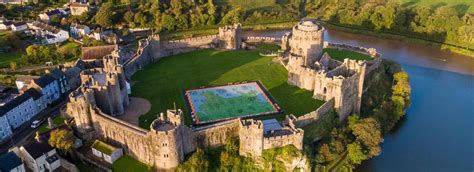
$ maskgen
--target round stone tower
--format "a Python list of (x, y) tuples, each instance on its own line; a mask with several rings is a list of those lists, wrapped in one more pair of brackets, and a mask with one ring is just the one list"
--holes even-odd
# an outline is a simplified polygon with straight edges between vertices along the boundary
[(67, 105), (66, 112), (70, 117), (74, 118), (76, 126), (79, 132), (84, 133), (88, 131), (93, 129), (92, 115), (91, 107), (92, 109), (95, 105), (95, 101), (94, 94), (93, 90), (82, 87), (82, 88), (73, 92), (69, 95), (69, 101)]
[(304, 66), (312, 66), (316, 60), (320, 58), (322, 54), (323, 44), (324, 28), (312, 21), (301, 21), (295, 26), (294, 26), (290, 35), (286, 35), (288, 49), (291, 55), (296, 56), (303, 57), (304, 61)]
[(168, 110), (166, 117), (162, 112), (157, 119), (153, 121), (150, 127), (152, 136), (152, 142), (156, 144), (155, 150), (156, 154), (155, 159), (155, 166), (160, 169), (173, 169), (177, 167), (184, 159), (183, 129), (183, 125), (181, 115), (182, 111), (176, 112)]

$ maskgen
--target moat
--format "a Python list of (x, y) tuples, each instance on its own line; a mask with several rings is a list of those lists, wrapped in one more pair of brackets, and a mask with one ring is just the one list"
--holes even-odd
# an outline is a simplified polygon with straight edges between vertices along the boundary
[[(409, 73), (412, 90), (412, 105), (407, 111), (407, 115), (392, 132), (385, 136), (381, 155), (363, 163), (356, 171), (467, 171), (472, 170), (474, 137), (472, 122), (474, 118), (473, 96), (474, 76), (474, 58), (448, 52), (422, 45), (361, 35), (329, 30), (325, 35), (325, 39), (330, 42), (337, 42), (376, 48), (383, 56), (401, 63), (402, 67)], [(272, 31), (265, 33), (270, 36), (282, 36), (284, 31)], [(245, 33), (251, 35), (254, 33)]]

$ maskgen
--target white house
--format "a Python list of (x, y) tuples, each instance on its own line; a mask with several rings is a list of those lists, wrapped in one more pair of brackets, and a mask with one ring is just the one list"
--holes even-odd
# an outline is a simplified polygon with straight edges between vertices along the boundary
[(54, 77), (49, 74), (46, 74), (37, 79), (34, 79), (30, 87), (32, 87), (39, 91), (44, 96), (43, 100), (44, 100), (46, 104), (50, 104), (59, 99), (61, 95), (61, 93), (59, 83)]
[(14, 22), (10, 27), (12, 31), (17, 32), (23, 31), (27, 29), (27, 25), (26, 22)]
[(90, 29), (89, 27), (85, 25), (82, 25), (75, 23), (70, 26), (70, 31), (71, 35), (79, 37), (81, 37), (85, 35), (88, 35), (90, 33)]
[(12, 128), (13, 130), (19, 127), (23, 124), (28, 121), (39, 113), (38, 108), (32, 96), (28, 93), (24, 93), (15, 98), (7, 103), (5, 105), (0, 107), (0, 115), (4, 115), (7, 119), (9, 124)]
[(62, 10), (58, 9), (53, 9), (55, 10), (51, 10), (40, 14), (39, 15), (40, 20), (44, 22), (49, 23), (52, 17), (57, 16), (59, 17), (65, 14), (64, 13)]
[(51, 44), (58, 43), (66, 41), (69, 37), (69, 33), (66, 31), (47, 24), (39, 22), (36, 22), (29, 24), (29, 28), (33, 30), (36, 36), (42, 38), (42, 43), (45, 44)]
[(25, 162), (27, 167), (34, 171), (35, 172), (52, 171), (60, 167), (61, 166), (59, 158), (55, 149), (50, 146), (46, 143), (40, 143), (35, 141), (31, 143), (24, 145), (20, 147), (20, 155)]
[(25, 172), (25, 168), (24, 164), (20, 158), (13, 152), (9, 152), (2, 155), (0, 155), (0, 171), (3, 172)]
[(99, 140), (95, 140), (91, 148), (94, 155), (102, 159), (111, 164), (112, 164), (123, 155), (123, 151), (122, 148), (117, 148), (110, 145)]
[(12, 22), (10, 21), (0, 21), (0, 30), (9, 30), (12, 24)]
[(29, 0), (0, 0), (0, 4), (14, 4), (21, 5), (25, 3), (29, 2)]

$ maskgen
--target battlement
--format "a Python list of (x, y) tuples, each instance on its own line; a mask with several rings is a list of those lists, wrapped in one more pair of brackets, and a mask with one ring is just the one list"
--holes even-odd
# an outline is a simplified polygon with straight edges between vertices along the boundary
[(263, 125), (261, 121), (259, 120), (249, 119), (245, 119), (247, 120), (241, 120), (241, 126), (245, 129), (263, 129)]
[(182, 125), (182, 111), (180, 110), (167, 110), (167, 112), (166, 117), (164, 113), (160, 113), (158, 117), (152, 123), (150, 127), (152, 131), (156, 133), (159, 132), (163, 132), (167, 133), (171, 131), (175, 130), (180, 126)]

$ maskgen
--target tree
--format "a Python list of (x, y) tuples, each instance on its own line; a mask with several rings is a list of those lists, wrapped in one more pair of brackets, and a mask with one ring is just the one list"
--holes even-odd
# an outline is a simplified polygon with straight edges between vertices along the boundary
[(166, 13), (162, 15), (161, 26), (163, 29), (170, 30), (174, 30), (176, 25), (176, 21), (173, 17), (168, 14), (166, 14)]
[(367, 149), (368, 153), (367, 155), (369, 158), (377, 155), (380, 154), (381, 148), (380, 149), (380, 144), (382, 141), (381, 129), (380, 126), (376, 120), (370, 117), (369, 118), (365, 118), (358, 121), (353, 125), (349, 127), (352, 131), (352, 132), (356, 137), (356, 142), (359, 142)]
[(10, 62), (10, 68), (13, 72), (14, 71), (17, 69), (17, 63), (15, 62)]
[(130, 10), (128, 11), (124, 14), (124, 19), (130, 27), (134, 27), (135, 26), (134, 19), (134, 13)]
[(22, 43), (20, 39), (15, 33), (11, 32), (10, 32), (8, 33), (4, 36), (4, 37), (6, 45), (10, 46), (14, 48), (20, 48)]
[(332, 153), (328, 144), (323, 144), (320, 148), (317, 155), (316, 159), (319, 163), (323, 163), (331, 161), (335, 158), (333, 153)]
[(236, 9), (230, 11), (222, 18), (221, 23), (225, 24), (227, 25), (236, 23), (240, 22), (241, 15), (241, 11), (240, 8), (236, 8)]
[(352, 164), (358, 165), (362, 163), (361, 162), (369, 158), (364, 154), (360, 145), (356, 142), (353, 143), (347, 145), (347, 147), (349, 160), (350, 160)]
[(113, 13), (114, 9), (113, 3), (109, 2), (105, 3), (103, 3), (98, 11), (94, 17), (94, 21), (99, 25), (103, 27), (111, 27), (113, 23), (112, 21), (113, 17)]
[(56, 129), (52, 131), (51, 131), (49, 140), (48, 141), (49, 145), (58, 149), (66, 153), (71, 153), (71, 152), (73, 149), (74, 143), (76, 138), (75, 137), (71, 131), (64, 129)]

